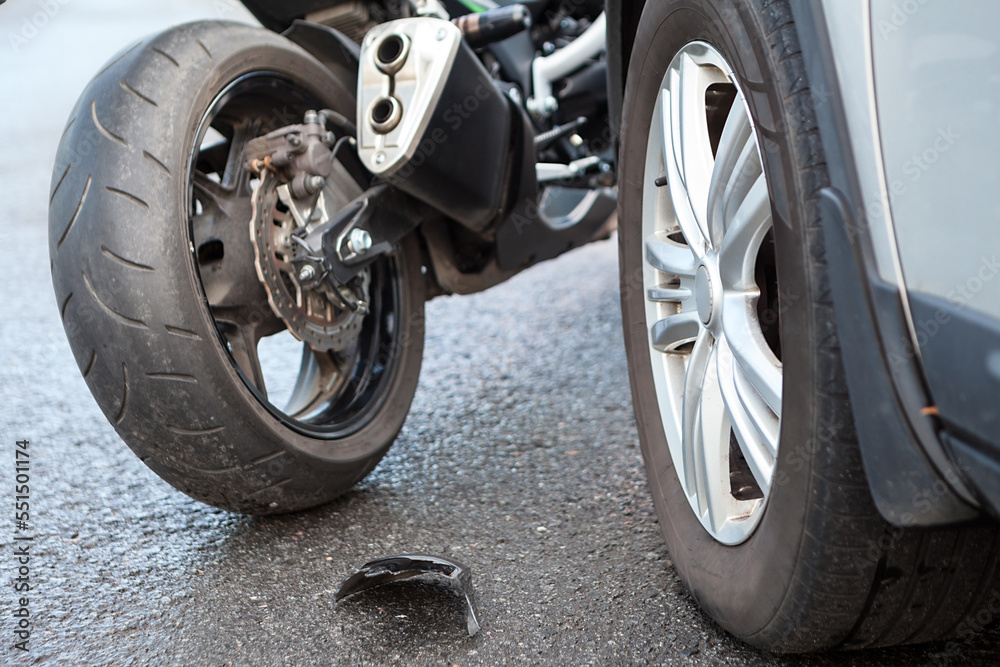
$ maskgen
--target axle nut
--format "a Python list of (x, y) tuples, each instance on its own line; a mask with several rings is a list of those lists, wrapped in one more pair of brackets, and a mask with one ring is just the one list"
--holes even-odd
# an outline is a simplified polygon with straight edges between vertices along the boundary
[(364, 255), (372, 248), (372, 237), (368, 231), (360, 228), (355, 228), (350, 233), (348, 239), (348, 246), (351, 251), (358, 255)]

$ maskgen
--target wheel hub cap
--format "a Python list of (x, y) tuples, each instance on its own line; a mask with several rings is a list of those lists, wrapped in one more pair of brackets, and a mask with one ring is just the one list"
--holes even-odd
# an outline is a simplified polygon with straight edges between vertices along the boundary
[(713, 304), (712, 283), (707, 269), (704, 265), (699, 267), (695, 279), (695, 295), (697, 310), (703, 324), (708, 325), (712, 319)]

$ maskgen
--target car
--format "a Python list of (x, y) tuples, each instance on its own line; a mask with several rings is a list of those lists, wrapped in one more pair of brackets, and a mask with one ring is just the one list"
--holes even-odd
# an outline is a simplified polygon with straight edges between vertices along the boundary
[(634, 406), (648, 478), (672, 561), (693, 598), (722, 627), (752, 645), (787, 652), (883, 646), (961, 637), (996, 621), (999, 608), (997, 518), (1000, 512), (1000, 291), (997, 287), (1000, 202), (1000, 37), (1000, 4), (984, 0), (952, 3), (929, 0), (609, 0), (607, 6), (610, 113), (618, 133), (621, 304)]

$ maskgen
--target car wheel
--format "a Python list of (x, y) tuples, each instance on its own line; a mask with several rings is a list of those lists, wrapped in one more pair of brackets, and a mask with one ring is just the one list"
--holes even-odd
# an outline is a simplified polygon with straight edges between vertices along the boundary
[(673, 0), (646, 4), (632, 53), (623, 110), (620, 192), (620, 256), (623, 316), (634, 404), (650, 486), (675, 567), (696, 601), (727, 630), (752, 644), (773, 650), (802, 651), (926, 641), (960, 633), (997, 587), (996, 530), (991, 526), (920, 532), (886, 525), (874, 508), (862, 467), (839, 349), (819, 220), (818, 193), (828, 180), (807, 78), (787, 1)]

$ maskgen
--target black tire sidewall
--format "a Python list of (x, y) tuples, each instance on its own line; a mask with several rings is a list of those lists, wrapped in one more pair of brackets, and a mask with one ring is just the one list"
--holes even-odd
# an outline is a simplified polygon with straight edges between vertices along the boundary
[[(629, 71), (623, 112), (619, 234), (623, 317), (633, 399), (648, 476), (662, 528), (678, 572), (699, 604), (728, 630), (746, 639), (766, 626), (782, 604), (793, 575), (804, 530), (809, 489), (808, 465), (813, 446), (814, 400), (812, 285), (805, 261), (808, 239), (802, 224), (802, 196), (794, 178), (795, 170), (785, 113), (759, 29), (749, 11), (726, 3), (679, 1), (647, 4), (636, 39)], [(673, 468), (658, 407), (651, 368), (642, 279), (641, 196), (643, 184), (646, 141), (659, 84), (671, 60), (685, 44), (698, 40), (710, 43), (724, 55), (734, 69), (757, 127), (772, 204), (780, 290), (783, 369), (783, 398), (779, 458), (767, 507), (758, 527), (748, 540), (732, 548), (714, 541), (694, 515)]]

